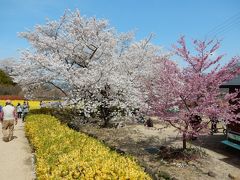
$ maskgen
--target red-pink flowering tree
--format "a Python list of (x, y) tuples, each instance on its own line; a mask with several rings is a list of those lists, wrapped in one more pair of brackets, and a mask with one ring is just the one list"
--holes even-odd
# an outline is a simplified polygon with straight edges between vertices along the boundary
[(231, 94), (222, 95), (218, 87), (225, 82), (234, 78), (240, 73), (240, 69), (238, 65), (240, 57), (234, 57), (225, 66), (221, 65), (221, 62), (223, 55), (218, 56), (214, 55), (219, 47), (220, 43), (213, 41), (193, 41), (194, 53), (190, 53), (186, 46), (184, 37), (181, 37), (178, 42), (178, 46), (173, 46), (174, 53), (182, 59), (187, 64), (181, 69), (176, 63), (170, 60), (165, 60), (164, 65), (155, 69), (155, 77), (147, 80), (145, 84), (151, 113), (153, 115), (157, 115), (161, 119), (169, 123), (182, 134), (183, 144), (183, 149), (185, 149), (187, 140), (198, 135), (209, 132), (208, 129), (208, 125), (212, 117), (220, 119), (228, 123), (232, 121), (237, 121), (237, 115), (233, 112), (240, 107), (238, 104), (230, 104), (227, 102), (237, 100), (236, 96), (238, 92)]

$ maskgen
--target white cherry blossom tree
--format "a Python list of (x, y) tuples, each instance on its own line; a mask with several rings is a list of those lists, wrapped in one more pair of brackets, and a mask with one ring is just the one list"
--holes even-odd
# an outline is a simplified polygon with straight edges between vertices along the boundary
[(161, 52), (159, 47), (155, 46), (150, 43), (151, 36), (138, 42), (134, 41), (134, 35), (132, 32), (128, 33), (118, 33), (114, 28), (110, 27), (106, 19), (98, 20), (95, 18), (88, 18), (80, 15), (79, 11), (72, 12), (67, 10), (64, 15), (57, 21), (49, 21), (44, 25), (37, 25), (34, 30), (20, 33), (21, 37), (26, 39), (31, 44), (31, 48), (22, 52), (21, 61), (15, 68), (14, 75), (15, 81), (21, 85), (28, 93), (39, 86), (50, 85), (62, 91), (68, 102), (73, 104), (80, 109), (87, 116), (98, 112), (104, 120), (106, 125), (111, 118), (116, 115), (117, 111), (126, 115), (127, 110), (144, 106), (145, 102), (141, 92), (141, 83), (140, 79), (151, 74), (151, 69), (154, 65), (154, 61), (155, 57), (160, 55)]

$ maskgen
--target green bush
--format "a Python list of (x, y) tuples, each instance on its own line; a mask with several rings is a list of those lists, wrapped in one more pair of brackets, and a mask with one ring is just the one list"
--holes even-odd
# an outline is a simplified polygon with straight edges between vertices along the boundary
[(29, 113), (32, 114), (42, 114), (53, 115), (57, 112), (55, 111), (59, 111), (57, 109), (53, 108), (41, 108), (39, 109), (31, 109)]

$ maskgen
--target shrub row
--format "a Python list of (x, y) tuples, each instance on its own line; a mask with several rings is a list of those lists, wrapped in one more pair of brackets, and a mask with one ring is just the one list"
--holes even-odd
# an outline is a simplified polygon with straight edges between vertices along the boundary
[(27, 135), (36, 153), (36, 169), (37, 179), (89, 179), (142, 179), (151, 179), (136, 162), (132, 157), (124, 156), (119, 154), (107, 147), (102, 143), (93, 138), (81, 133), (74, 131), (63, 125), (54, 117), (47, 115), (31, 115), (27, 117), (27, 121), (25, 127)]
[(73, 110), (75, 109), (67, 108), (47, 108), (43, 107), (45, 108), (36, 109), (32, 109), (30, 110), (30, 114), (36, 114), (34, 115), (41, 114), (49, 115), (53, 116), (58, 119), (61, 123), (65, 124), (69, 127), (74, 130), (79, 131), (79, 127), (81, 124), (81, 119), (85, 119), (84, 117), (78, 114)]

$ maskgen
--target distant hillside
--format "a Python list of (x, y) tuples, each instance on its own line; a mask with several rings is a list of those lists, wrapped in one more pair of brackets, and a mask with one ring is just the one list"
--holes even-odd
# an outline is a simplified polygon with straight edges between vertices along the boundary
[(16, 84), (12, 81), (11, 77), (2, 70), (0, 68), (0, 84), (3, 85), (14, 85)]
[(21, 88), (15, 83), (13, 81), (11, 77), (6, 73), (2, 70), (0, 68), (0, 95), (13, 95), (17, 96), (21, 92)]

